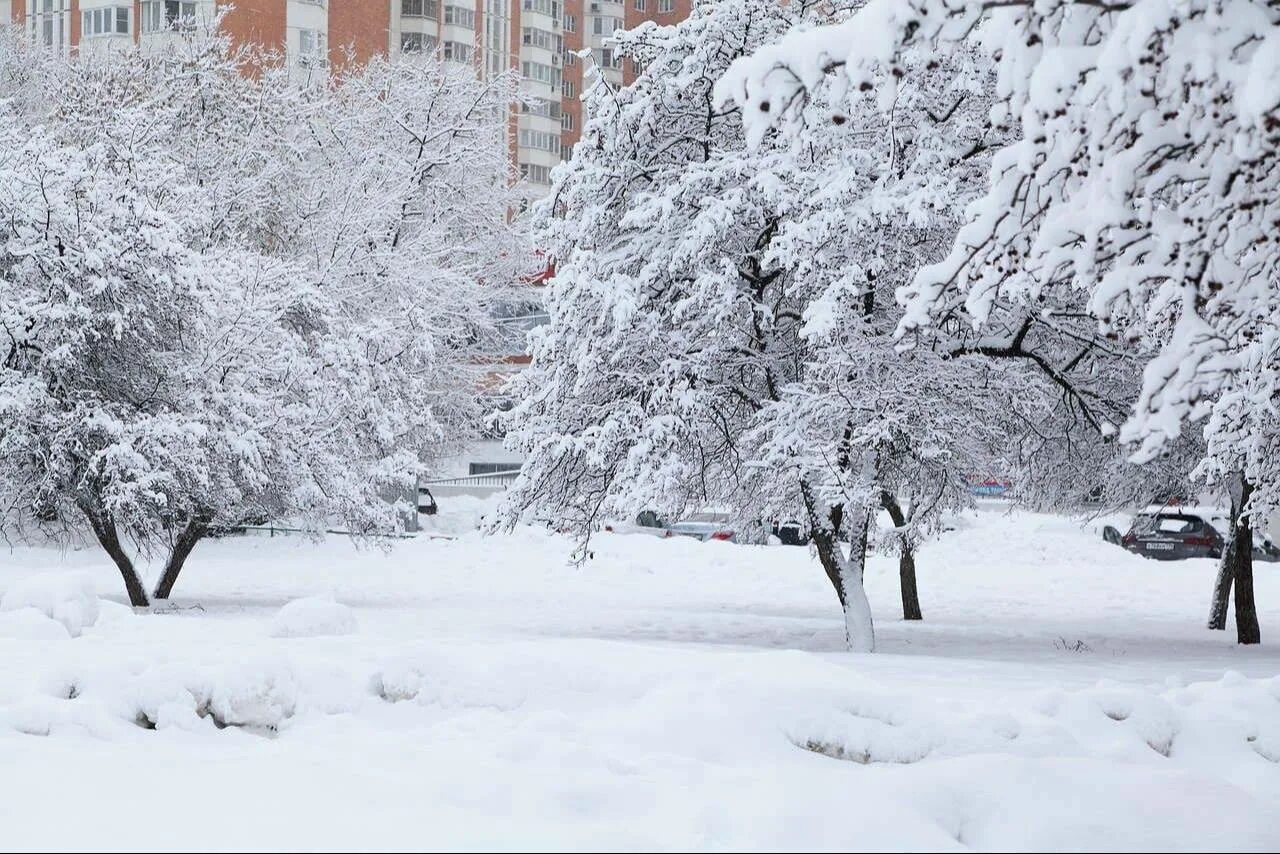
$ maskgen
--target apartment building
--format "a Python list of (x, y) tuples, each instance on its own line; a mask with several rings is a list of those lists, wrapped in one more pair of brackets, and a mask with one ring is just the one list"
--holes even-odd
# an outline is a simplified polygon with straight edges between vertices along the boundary
[(175, 37), (180, 28), (210, 20), (218, 8), (227, 7), (223, 25), (236, 40), (276, 51), (303, 81), (318, 81), (373, 56), (439, 50), (445, 60), (472, 65), (483, 76), (514, 69), (520, 72), (525, 99), (511, 119), (512, 153), (534, 197), (548, 189), (551, 169), (566, 157), (580, 136), (582, 123), (581, 95), (597, 73), (616, 86), (633, 79), (636, 69), (626, 68), (607, 42), (614, 31), (650, 19), (669, 24), (689, 14), (690, 0), (339, 0), (0, 0), (0, 18), (22, 27), (38, 42), (62, 51), (97, 51), (139, 45), (154, 45)]

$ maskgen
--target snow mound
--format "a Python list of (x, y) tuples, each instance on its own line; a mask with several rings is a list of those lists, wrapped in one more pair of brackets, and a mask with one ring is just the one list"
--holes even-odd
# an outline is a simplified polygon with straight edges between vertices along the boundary
[(78, 637), (86, 627), (94, 625), (99, 617), (99, 600), (91, 577), (85, 572), (65, 573), (33, 576), (17, 581), (0, 598), (0, 613), (32, 609), (61, 624), (71, 637)]
[(262, 732), (275, 732), (287, 720), (294, 716), (298, 705), (298, 687), (291, 668), (281, 661), (260, 660), (212, 669), (184, 670), (172, 667), (152, 668), (140, 675), (133, 686), (132, 715), (135, 723), (147, 729), (177, 728), (191, 730), (200, 726), (203, 719), (210, 719), (218, 728), (241, 727)]
[(213, 683), (208, 699), (208, 709), (215, 721), (224, 726), (237, 726), (275, 730), (296, 712), (298, 688), (290, 668), (279, 662), (260, 662), (254, 665), (223, 669)]
[(272, 637), (290, 638), (353, 634), (358, 627), (351, 608), (332, 600), (319, 597), (307, 597), (289, 602), (282, 607), (273, 620), (270, 632)]
[(69, 639), (71, 635), (63, 623), (54, 620), (38, 609), (31, 607), (22, 607), (17, 609), (0, 613), (0, 638), (37, 641), (43, 641)]

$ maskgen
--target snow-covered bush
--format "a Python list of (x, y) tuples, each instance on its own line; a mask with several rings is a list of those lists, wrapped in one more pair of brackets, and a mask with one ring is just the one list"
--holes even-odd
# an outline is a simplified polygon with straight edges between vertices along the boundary
[(409, 494), (421, 467), (473, 433), (483, 414), (475, 392), (492, 299), (499, 298), (526, 256), (510, 214), (514, 202), (503, 115), (515, 89), (510, 75), (479, 81), (472, 72), (428, 57), (396, 63), (374, 62), (330, 87), (297, 88), (282, 73), (240, 74), (242, 57), (216, 36), (191, 32), (162, 50), (61, 58), (16, 40), (0, 44), (0, 144), (0, 310), (8, 343), (0, 373), (0, 491), (8, 527), (83, 516), (124, 577), (133, 605), (148, 603), (131, 551), (165, 560), (154, 597), (166, 598), (194, 545), (213, 528), (285, 516), (318, 529), (341, 522), (357, 533), (395, 530), (406, 504), (385, 499)]
[[(0, 613), (34, 611), (61, 625), (71, 637), (78, 637), (85, 628), (95, 624), (99, 615), (99, 598), (91, 576), (84, 572), (33, 575), (14, 582), (0, 598)], [(11, 618), (10, 625), (31, 625), (29, 616)]]
[(187, 729), (199, 726), (202, 719), (209, 719), (219, 728), (233, 726), (250, 728), (265, 732), (275, 731), (296, 712), (298, 701), (298, 685), (291, 668), (283, 661), (263, 658), (215, 667), (184, 668), (169, 665), (148, 669), (132, 681), (124, 711), (142, 727), (156, 729), (172, 726)]
[(270, 631), (272, 637), (287, 638), (353, 634), (357, 626), (354, 614), (350, 608), (333, 600), (320, 597), (308, 597), (289, 601), (279, 610), (272, 620)]

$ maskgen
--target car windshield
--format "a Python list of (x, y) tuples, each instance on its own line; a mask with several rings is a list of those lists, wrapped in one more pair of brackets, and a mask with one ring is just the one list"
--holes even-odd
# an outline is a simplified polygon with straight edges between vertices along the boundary
[(1156, 514), (1154, 515), (1141, 515), (1135, 518), (1131, 531), (1135, 534), (1142, 534), (1159, 533), (1174, 534), (1191, 532), (1200, 526), (1200, 520), (1194, 516), (1166, 514)]

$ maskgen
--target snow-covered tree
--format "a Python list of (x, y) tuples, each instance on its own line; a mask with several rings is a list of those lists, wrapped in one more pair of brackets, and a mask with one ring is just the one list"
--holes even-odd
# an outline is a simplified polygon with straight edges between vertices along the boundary
[[(910, 547), (940, 513), (966, 500), (966, 475), (987, 466), (998, 430), (983, 416), (1023, 382), (1019, 373), (950, 347), (896, 352), (894, 288), (920, 264), (941, 256), (964, 201), (984, 172), (986, 121), (976, 86), (901, 100), (890, 120), (869, 109), (855, 115), (814, 101), (801, 137), (747, 150), (739, 112), (715, 106), (712, 87), (732, 62), (798, 23), (837, 20), (848, 12), (827, 4), (729, 0), (701, 5), (677, 26), (644, 25), (617, 38), (617, 49), (645, 69), (632, 86), (616, 91), (599, 83), (587, 96), (588, 122), (571, 161), (555, 172), (552, 193), (536, 213), (536, 239), (557, 267), (546, 293), (550, 323), (533, 337), (534, 365), (518, 380), (509, 436), (529, 459), (507, 498), (506, 519), (554, 516), (587, 534), (608, 519), (651, 508), (670, 515), (707, 504), (731, 507), (742, 530), (780, 519), (803, 519), (845, 614), (850, 647), (870, 651), (875, 641), (861, 574), (876, 508), (884, 506), (895, 519), (890, 539), (903, 550), (904, 613), (919, 616)], [(953, 69), (928, 69), (942, 80)]]
[[(243, 57), (218, 38), (195, 33), (171, 50), (63, 60), (9, 42), (0, 70), (0, 86), (16, 86), (0, 121), (6, 151), (0, 159), (0, 316), (9, 346), (0, 379), (0, 466), (6, 522), (13, 527), (41, 515), (82, 516), (120, 569), (133, 605), (150, 599), (130, 549), (163, 557), (164, 568), (152, 595), (166, 599), (195, 543), (212, 530), (256, 519), (287, 519), (317, 530), (339, 522), (357, 534), (396, 530), (414, 483), (423, 466), (470, 435), (481, 419), (478, 358), (488, 324), (487, 308), (526, 257), (508, 214), (514, 203), (503, 116), (515, 88), (506, 77), (486, 82), (428, 58), (396, 64), (376, 63), (333, 86), (301, 90), (272, 70), (251, 78), (238, 72)], [(43, 101), (21, 95), (23, 68), (39, 68)]]
[[(998, 300), (1063, 302), (1089, 312), (1118, 338), (1140, 341), (1152, 350), (1137, 402), (1120, 432), (1139, 462), (1151, 459), (1192, 422), (1203, 418), (1208, 453), (1202, 473), (1250, 497), (1238, 525), (1276, 506), (1280, 488), (1274, 453), (1278, 306), (1276, 226), (1280, 219), (1280, 85), (1280, 9), (1264, 0), (986, 2), (982, 0), (872, 0), (847, 22), (792, 33), (737, 64), (724, 79), (718, 94), (743, 106), (749, 138), (758, 143), (774, 127), (793, 127), (806, 102), (830, 89), (873, 95), (883, 107), (915, 83), (905, 69), (909, 58), (943, 58), (982, 42), (999, 62), (993, 120), (1016, 131), (1017, 139), (994, 155), (987, 194), (972, 208), (948, 258), (922, 271), (902, 295), (907, 310), (903, 333), (926, 327), (957, 292), (979, 324)], [(1238, 635), (1244, 644), (1258, 641), (1249, 560), (1244, 556), (1235, 566)]]

